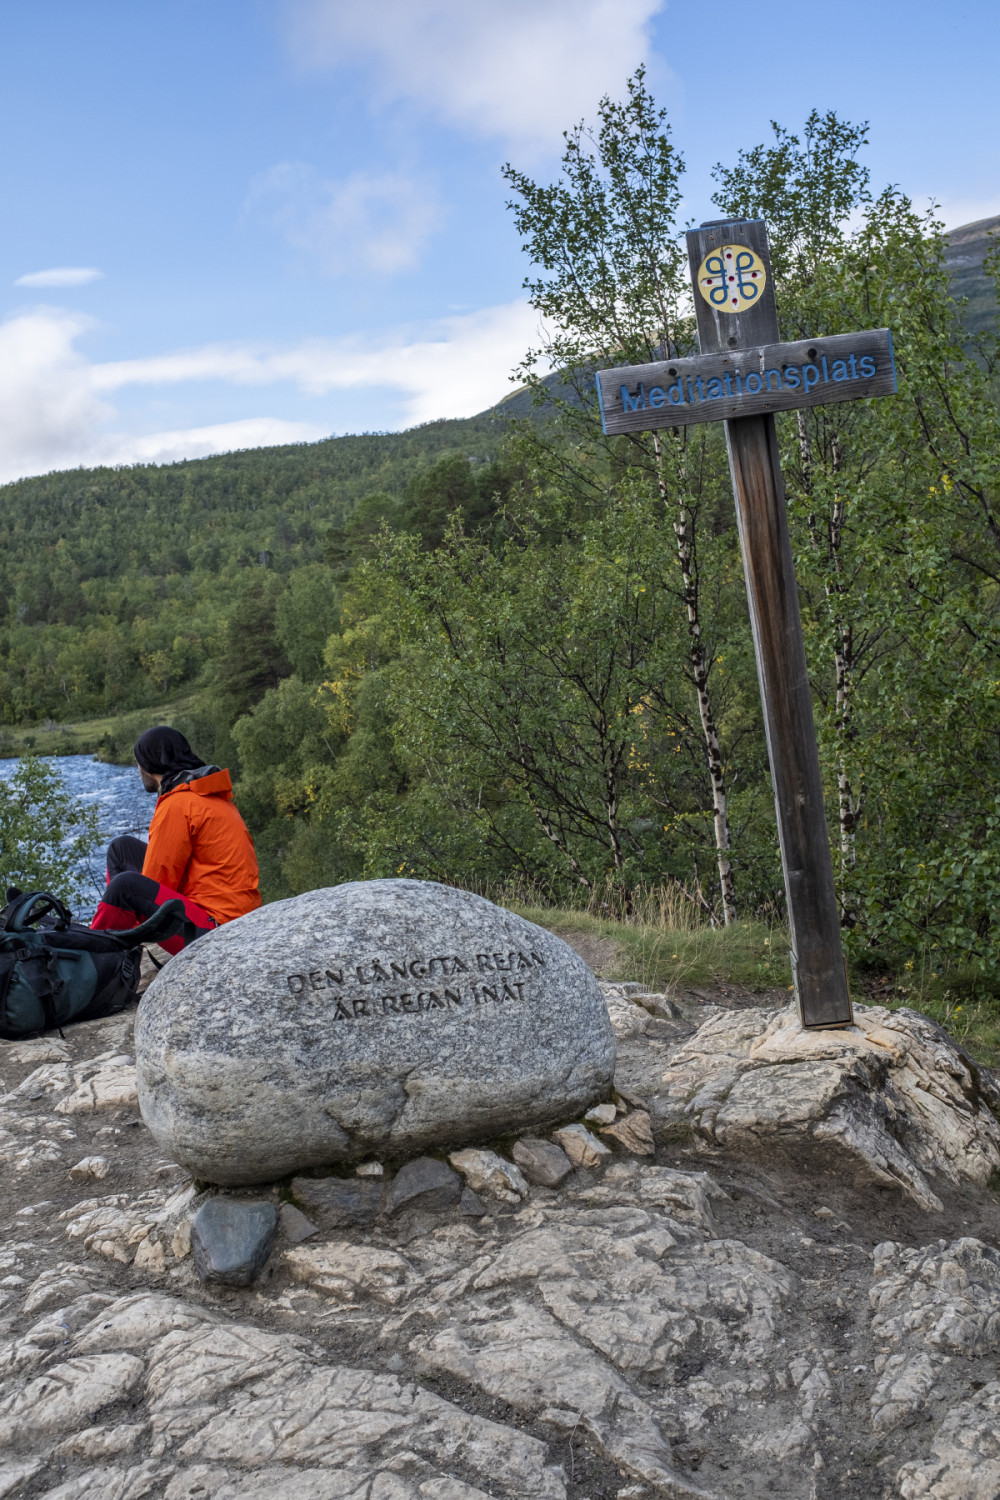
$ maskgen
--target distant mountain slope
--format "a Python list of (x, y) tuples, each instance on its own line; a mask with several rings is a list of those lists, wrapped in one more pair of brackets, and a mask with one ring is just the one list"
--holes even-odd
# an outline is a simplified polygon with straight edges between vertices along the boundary
[(990, 235), (1000, 230), (1000, 216), (995, 216), (961, 226), (949, 232), (946, 259), (951, 275), (955, 298), (967, 298), (966, 322), (970, 332), (979, 333), (994, 325), (998, 309), (994, 286), (983, 270), (983, 259), (991, 247)]
[[(547, 402), (537, 402), (533, 390), (527, 386), (521, 386), (499, 398), (494, 408), (480, 414), (481, 418), (494, 414), (507, 420), (543, 419), (554, 411), (554, 405)], [(558, 371), (542, 378), (541, 382), (553, 399), (573, 405), (578, 405), (578, 396), (573, 386), (563, 379)], [(590, 383), (593, 390), (592, 378)]]

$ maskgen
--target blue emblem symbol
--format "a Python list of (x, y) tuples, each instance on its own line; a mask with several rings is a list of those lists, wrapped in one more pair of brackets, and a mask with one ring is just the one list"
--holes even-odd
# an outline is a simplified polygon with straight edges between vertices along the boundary
[(720, 311), (733, 312), (747, 308), (756, 301), (766, 281), (764, 265), (752, 251), (742, 245), (728, 245), (705, 256), (698, 277), (699, 288), (706, 301)]

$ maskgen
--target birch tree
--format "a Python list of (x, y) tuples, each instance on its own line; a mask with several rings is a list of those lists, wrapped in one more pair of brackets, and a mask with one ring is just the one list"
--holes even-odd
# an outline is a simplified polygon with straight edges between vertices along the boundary
[(611, 477), (633, 470), (654, 485), (674, 539), (679, 580), (673, 590), (683, 613), (687, 638), (687, 677), (696, 697), (714, 835), (721, 911), (727, 925), (737, 914), (725, 752), (713, 692), (713, 667), (720, 647), (707, 616), (701, 563), (704, 490), (690, 482), (693, 469), (703, 473), (709, 436), (704, 433), (637, 434), (605, 444), (605, 466), (588, 465), (585, 455), (594, 451), (598, 418), (592, 376), (597, 366), (646, 362), (692, 352), (695, 347), (686, 258), (679, 242), (677, 218), (684, 165), (671, 140), (664, 110), (656, 108), (640, 67), (628, 82), (628, 97), (622, 104), (603, 98), (595, 131), (581, 124), (566, 133), (561, 180), (543, 187), (509, 164), (503, 173), (515, 196), (510, 205), (523, 246), (537, 273), (524, 281), (530, 302), (543, 319), (541, 346), (529, 352), (520, 371), (543, 403), (552, 403), (552, 390), (543, 384), (541, 370), (555, 368), (575, 399), (559, 401), (559, 442), (546, 441), (544, 431), (530, 439), (537, 463), (552, 477), (595, 503)]
[(1000, 883), (1000, 827), (993, 792), (1000, 769), (996, 724), (1000, 657), (1000, 425), (995, 396), (998, 338), (969, 339), (950, 293), (943, 227), (931, 213), (919, 214), (898, 187), (873, 195), (860, 157), (868, 129), (813, 113), (800, 139), (776, 125), (773, 143), (742, 153), (732, 168), (718, 168), (718, 204), (728, 213), (766, 217), (772, 230), (777, 300), (784, 338), (801, 338), (865, 327), (891, 327), (900, 393), (889, 401), (847, 403), (778, 419), (814, 690), (821, 704), (821, 750), (837, 807), (842, 919), (861, 939), (901, 948), (939, 944), (993, 971), (999, 966), (991, 911)]
[(698, 889), (698, 802), (691, 785), (702, 774), (690, 755), (697, 742), (694, 726), (676, 713), (680, 622), (660, 579), (673, 566), (671, 534), (655, 525), (655, 496), (620, 497), (602, 514), (554, 545), (543, 540), (557, 518), (536, 512), (522, 516), (502, 546), (493, 549), (455, 524), (440, 548), (430, 554), (405, 535), (390, 542), (382, 559), (368, 566), (369, 587), (381, 598), (389, 587), (401, 640), (400, 658), (386, 671), (401, 745), (418, 780), (437, 784), (441, 798), (479, 829), (481, 842), (531, 883), (560, 890), (571, 884), (590, 892), (608, 880), (623, 894), (669, 875), (689, 882), (692, 868)]

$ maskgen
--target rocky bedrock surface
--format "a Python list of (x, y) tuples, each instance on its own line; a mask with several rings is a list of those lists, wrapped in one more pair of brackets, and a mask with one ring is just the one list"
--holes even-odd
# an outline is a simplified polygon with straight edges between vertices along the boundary
[[(76, 1027), (61, 1039), (0, 1046), (0, 1158), (5, 1176), (0, 1249), (0, 1499), (185, 1500), (639, 1500), (643, 1497), (888, 1497), (981, 1500), (1000, 1494), (1000, 1204), (990, 1184), (1000, 1160), (996, 1086), (934, 1025), (910, 1013), (860, 1009), (856, 1031), (801, 1035), (788, 1009), (730, 1008), (604, 984), (604, 1004), (618, 1038), (618, 1073), (598, 1108), (405, 1164), (386, 1155), (335, 1175), (303, 1174), (263, 1189), (207, 1190), (166, 1156), (138, 1117), (131, 1016)], [(278, 1235), (262, 1273), (247, 1287), (200, 1279), (192, 1252), (192, 1221), (208, 1201), (277, 1208)]]

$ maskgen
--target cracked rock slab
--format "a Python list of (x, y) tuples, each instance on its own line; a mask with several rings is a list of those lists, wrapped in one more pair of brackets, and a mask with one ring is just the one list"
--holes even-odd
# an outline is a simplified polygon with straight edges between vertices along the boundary
[[(703, 1174), (682, 1174), (620, 1162), (601, 1185), (635, 1201), (585, 1209), (572, 1203), (522, 1214), (523, 1229), (440, 1283), (433, 1302), (432, 1330), (416, 1334), (410, 1347), (423, 1368), (464, 1381), (538, 1419), (581, 1432), (601, 1456), (662, 1494), (690, 1496), (704, 1492), (695, 1478), (679, 1469), (673, 1450), (675, 1442), (698, 1442), (720, 1415), (755, 1391), (783, 1404), (768, 1428), (801, 1431), (801, 1448), (810, 1436), (806, 1420), (823, 1394), (803, 1376), (797, 1391), (786, 1377), (780, 1395), (769, 1370), (782, 1367), (783, 1321), (798, 1284), (788, 1269), (740, 1242), (709, 1238), (713, 1223)], [(668, 1195), (682, 1207), (686, 1222), (637, 1205), (647, 1175), (653, 1197)], [(686, 1384), (681, 1374), (693, 1363), (703, 1376)], [(452, 1242), (452, 1256), (463, 1259), (461, 1243)]]
[(76, 1088), (55, 1106), (56, 1113), (63, 1115), (73, 1115), (137, 1104), (136, 1070), (131, 1058), (112, 1060), (89, 1077), (78, 1082)]
[(263, 907), (212, 932), (177, 955), (143, 995), (134, 1027), (140, 1104), (144, 1120), (165, 1152), (200, 1179), (224, 1185), (261, 1184), (302, 1168), (379, 1156), (404, 1156), (573, 1118), (611, 1087), (615, 1058), (614, 1037), (602, 994), (589, 968), (563, 940), (474, 894), (428, 882), (395, 879), (348, 883)]
[(76, 1425), (83, 1425), (104, 1408), (125, 1399), (134, 1391), (143, 1374), (143, 1362), (130, 1354), (118, 1352), (110, 1354), (80, 1355), (57, 1364), (19, 1390), (15, 1389), (0, 1400), (0, 1416), (5, 1442), (14, 1446), (72, 1429)]
[(1000, 1164), (1000, 1094), (992, 1077), (975, 1065), (938, 1025), (912, 1011), (855, 1007), (856, 1025), (836, 1030), (803, 1031), (793, 1006), (780, 1011), (718, 1011), (673, 1055), (654, 1106), (659, 1127), (686, 1122), (702, 1137), (738, 1152), (766, 1156), (785, 1148), (807, 1148), (833, 1158), (863, 1181), (902, 1188), (921, 1207), (936, 1212), (942, 1206), (932, 1184), (936, 1176), (953, 1183), (985, 1183)]
[(467, 1413), (452, 1403), (399, 1378), (337, 1364), (305, 1339), (228, 1322), (166, 1295), (120, 1298), (84, 1324), (62, 1351), (26, 1381), (14, 1374), (0, 1382), (0, 1441), (22, 1449), (0, 1474), (19, 1483), (37, 1473), (55, 1445), (62, 1459), (91, 1461), (89, 1467), (46, 1493), (61, 1500), (139, 1500), (145, 1496), (218, 1496), (330, 1500), (472, 1500), (489, 1495), (509, 1500), (566, 1500), (562, 1471), (549, 1463), (546, 1443), (514, 1428)]
[(1000, 1491), (1000, 1382), (992, 1381), (970, 1398), (950, 1410), (933, 1438), (930, 1458), (925, 1462), (910, 1462), (900, 1469), (897, 1479), (901, 1500), (992, 1500)]
[(950, 1243), (942, 1240), (925, 1247), (913, 1248), (890, 1242), (875, 1247), (873, 1286), (869, 1298), (873, 1313), (872, 1328), (874, 1335), (896, 1341), (906, 1339), (942, 1352), (966, 1355), (983, 1355), (994, 1352), (1000, 1340), (1000, 1251), (969, 1236)]
[(875, 1247), (872, 1289), (869, 1293), (872, 1336), (882, 1344), (874, 1364), (877, 1380), (870, 1398), (873, 1428), (879, 1435), (910, 1427), (920, 1420), (936, 1420), (949, 1399), (953, 1399), (964, 1381), (975, 1377), (1000, 1340), (1000, 1252), (976, 1239), (967, 1237), (952, 1242), (942, 1241), (918, 1248), (887, 1241)]
[(489, 1320), (471, 1320), (464, 1326), (453, 1325), (426, 1340), (418, 1340), (415, 1349), (425, 1369), (450, 1373), (521, 1409), (534, 1412), (553, 1405), (572, 1412), (602, 1451), (630, 1473), (646, 1481), (669, 1487), (667, 1494), (703, 1498), (705, 1491), (684, 1481), (675, 1469), (670, 1446), (658, 1426), (652, 1411), (608, 1364), (567, 1333), (551, 1315), (517, 1299), (506, 1316)]
[(69, 1239), (82, 1240), (85, 1250), (124, 1264), (149, 1265), (151, 1261), (160, 1268), (170, 1260), (183, 1259), (191, 1249), (189, 1211), (196, 1190), (189, 1186), (169, 1196), (153, 1191), (131, 1199), (125, 1194), (110, 1195), (104, 1198), (83, 1200), (59, 1215)]

